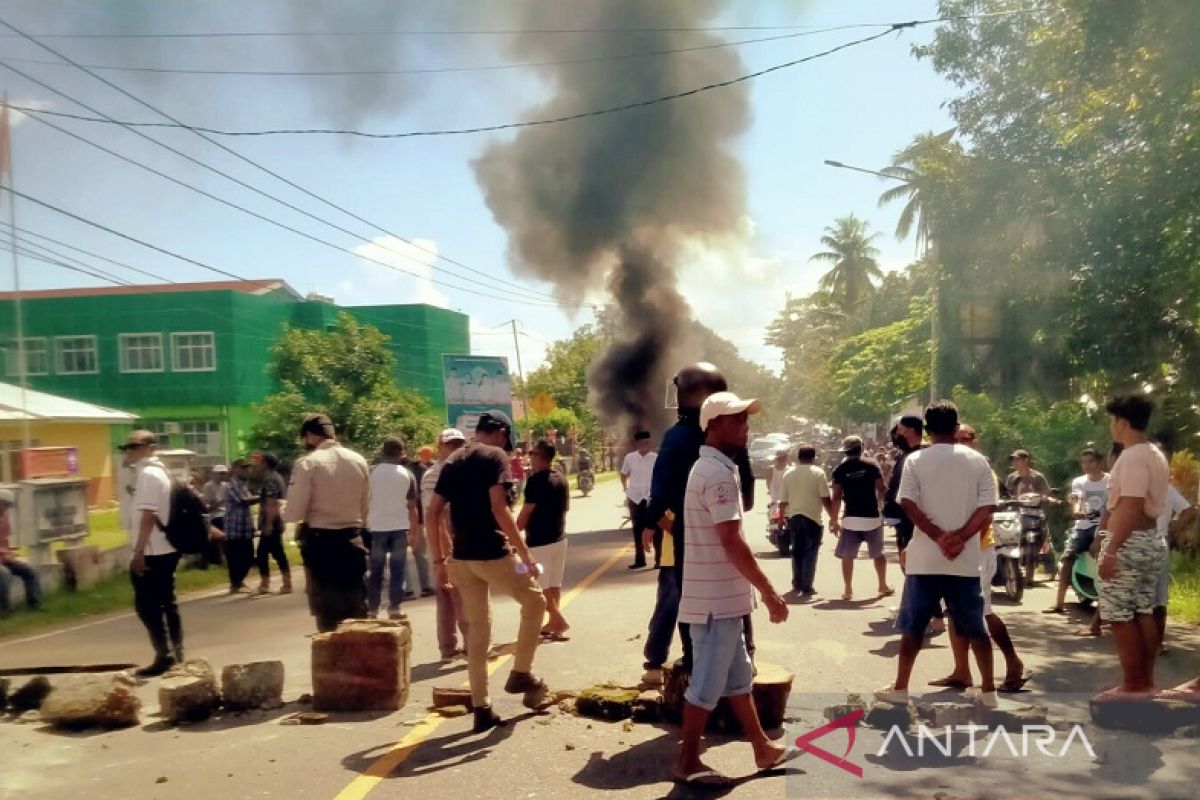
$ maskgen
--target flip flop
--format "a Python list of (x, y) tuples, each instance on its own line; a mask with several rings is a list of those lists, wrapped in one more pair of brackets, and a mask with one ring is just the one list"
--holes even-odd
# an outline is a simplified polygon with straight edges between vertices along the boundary
[(936, 687), (951, 689), (962, 691), (972, 687), (973, 684), (949, 678), (937, 679), (939, 680), (930, 681), (928, 685)]
[(891, 587), (888, 587), (884, 590), (880, 590), (878, 596), (881, 597), (887, 597), (891, 596), (895, 594), (895, 589)]
[(729, 786), (733, 784), (732, 779), (715, 770), (708, 769), (692, 773), (686, 776), (682, 776), (676, 775), (672, 777), (673, 782), (684, 785), (701, 786)]
[(1156, 696), (1157, 699), (1161, 699), (1183, 701), (1196, 703), (1200, 703), (1200, 690), (1183, 690), (1176, 688), (1161, 690)]
[(840, 598), (844, 601), (852, 601), (853, 597), (852, 593), (843, 593)]
[(1006, 678), (997, 688), (997, 692), (1002, 693), (1015, 693), (1020, 691), (1031, 678), (1033, 675), (1033, 671), (1025, 670), (1020, 678)]
[(785, 750), (783, 754), (768, 766), (758, 768), (757, 772), (762, 773), (781, 768), (789, 762), (796, 759), (802, 755), (805, 751), (794, 747), (790, 747)]
[(1071, 631), (1071, 635), (1083, 638), (1098, 638), (1102, 635), (1098, 632), (1093, 632), (1088, 628), (1079, 628)]
[(565, 633), (551, 632), (544, 635), (544, 637), (547, 641), (554, 642), (565, 642), (571, 639)]

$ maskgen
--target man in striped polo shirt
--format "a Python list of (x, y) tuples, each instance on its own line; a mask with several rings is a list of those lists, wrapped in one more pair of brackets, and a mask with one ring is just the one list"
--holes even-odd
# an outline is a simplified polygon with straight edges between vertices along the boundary
[(768, 609), (771, 623), (785, 622), (789, 608), (760, 569), (743, 535), (740, 480), (733, 457), (747, 444), (748, 416), (761, 410), (758, 400), (743, 400), (728, 392), (718, 392), (705, 399), (700, 414), (700, 425), (707, 437), (689, 476), (685, 502), (685, 526), (684, 575), (678, 620), (689, 623), (694, 654), (691, 678), (685, 696), (681, 752), (674, 779), (687, 784), (728, 785), (729, 778), (707, 767), (700, 759), (700, 741), (709, 715), (722, 697), (728, 697), (731, 708), (752, 745), (757, 766), (763, 770), (780, 764), (787, 750), (769, 739), (764, 731), (752, 701), (753, 668), (747, 650), (743, 618), (754, 609), (754, 589), (758, 589)]

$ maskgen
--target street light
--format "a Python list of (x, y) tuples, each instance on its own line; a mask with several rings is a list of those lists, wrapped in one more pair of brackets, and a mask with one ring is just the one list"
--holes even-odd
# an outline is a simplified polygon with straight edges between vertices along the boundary
[[(940, 328), (940, 282), (935, 268), (935, 276), (933, 288), (933, 306), (930, 335), (931, 354), (929, 387), (931, 404), (938, 396), (939, 370), (938, 371)], [(878, 171), (846, 164), (842, 162), (830, 159), (824, 159), (823, 163), (827, 166), (869, 174), (884, 178), (903, 182), (902, 178)], [(927, 256), (929, 248), (927, 242)]]

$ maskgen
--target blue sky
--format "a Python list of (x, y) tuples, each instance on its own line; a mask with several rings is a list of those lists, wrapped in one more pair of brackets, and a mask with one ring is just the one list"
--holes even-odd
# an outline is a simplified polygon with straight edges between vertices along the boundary
[[(746, 217), (740, 240), (730, 253), (698, 253), (681, 271), (681, 287), (700, 320), (735, 341), (745, 355), (775, 369), (778, 353), (762, 344), (762, 331), (782, 306), (786, 294), (811, 291), (822, 267), (808, 263), (825, 225), (852, 211), (884, 234), (878, 240), (883, 266), (897, 269), (912, 260), (913, 244), (893, 237), (897, 209), (876, 209), (882, 182), (871, 176), (823, 167), (826, 158), (877, 169), (919, 132), (950, 127), (943, 103), (957, 91), (910, 54), (910, 47), (933, 36), (928, 27), (892, 36), (756, 80), (751, 88), (752, 123), (734, 148), (746, 171)], [(503, 302), (431, 284), (305, 240), (155, 177), (25, 118), (12, 131), (16, 189), (118, 230), (245, 277), (282, 277), (299, 291), (327, 293), (343, 304), (432, 301), (471, 314), (475, 352), (512, 356), (512, 338), (501, 325), (516, 317), (526, 333), (521, 344), (527, 370), (538, 363), (547, 341), (566, 336), (590, 315)], [(507, 238), (484, 203), (470, 163), (498, 134), (372, 142), (323, 137), (291, 137), (221, 140), (237, 151), (374, 223), (484, 272), (544, 293), (551, 287), (514, 274), (506, 260)], [(548, 93), (531, 69), (394, 76), (367, 82), (340, 77), (270, 78), (100, 72), (113, 82), (189, 123), (229, 128), (328, 126), (405, 130), (511, 122)], [(281, 39), (45, 39), (52, 47), (87, 64), (222, 69), (335, 69), (366, 65), (405, 69), (506, 63), (511, 60), (498, 36), (285, 38)], [(323, 207), (183, 131), (150, 131), (146, 133), (360, 234), (358, 238), (324, 228), (115, 127), (55, 119), (56, 124), (222, 197), (353, 250), (450, 282), (475, 286), (475, 279), (447, 276), (441, 267), (462, 271), (417, 249), (398, 257), (399, 243), (368, 243), (381, 233)], [(346, 30), (362, 21), (344, 17), (333, 3), (206, 4), (50, 0), (7, 6), (0, 18), (34, 34), (122, 31)], [(936, 17), (934, 0), (773, 2), (734, 0), (710, 25), (827, 25)], [(18, 225), (180, 281), (218, 277), (22, 202)], [(75, 69), (12, 59), (53, 59), (26, 41), (0, 38), (0, 59), (118, 119), (153, 120), (153, 113)], [(414, 3), (388, 3), (379, 23), (397, 30), (502, 27), (503, 3), (445, 5), (444, 15)], [(870, 32), (849, 30), (739, 47), (747, 72), (794, 59)], [(0, 83), (14, 104), (81, 113), (89, 112), (1, 68)], [(100, 283), (77, 273), (23, 259), (23, 287), (46, 288)], [(610, 39), (597, 42), (597, 53), (623, 45)], [(753, 38), (754, 32), (728, 32), (728, 38)], [(702, 52), (666, 57), (700, 59)]]

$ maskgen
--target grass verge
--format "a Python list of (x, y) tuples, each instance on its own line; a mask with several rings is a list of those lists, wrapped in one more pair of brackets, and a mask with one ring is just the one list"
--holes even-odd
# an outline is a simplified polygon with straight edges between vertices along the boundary
[(1172, 580), (1169, 599), (1168, 614), (1173, 619), (1200, 625), (1200, 559), (1176, 551), (1172, 556), (1171, 572)]
[[(19, 605), (15, 607), (11, 616), (0, 620), (0, 638), (28, 634), (41, 629), (81, 622), (90, 617), (113, 612), (133, 610), (133, 593), (128, 574), (122, 573), (110, 577), (83, 591), (59, 591), (46, 596), (43, 612), (29, 612)], [(229, 575), (223, 566), (210, 566), (208, 570), (180, 569), (176, 577), (176, 588), (178, 596), (227, 583)]]

